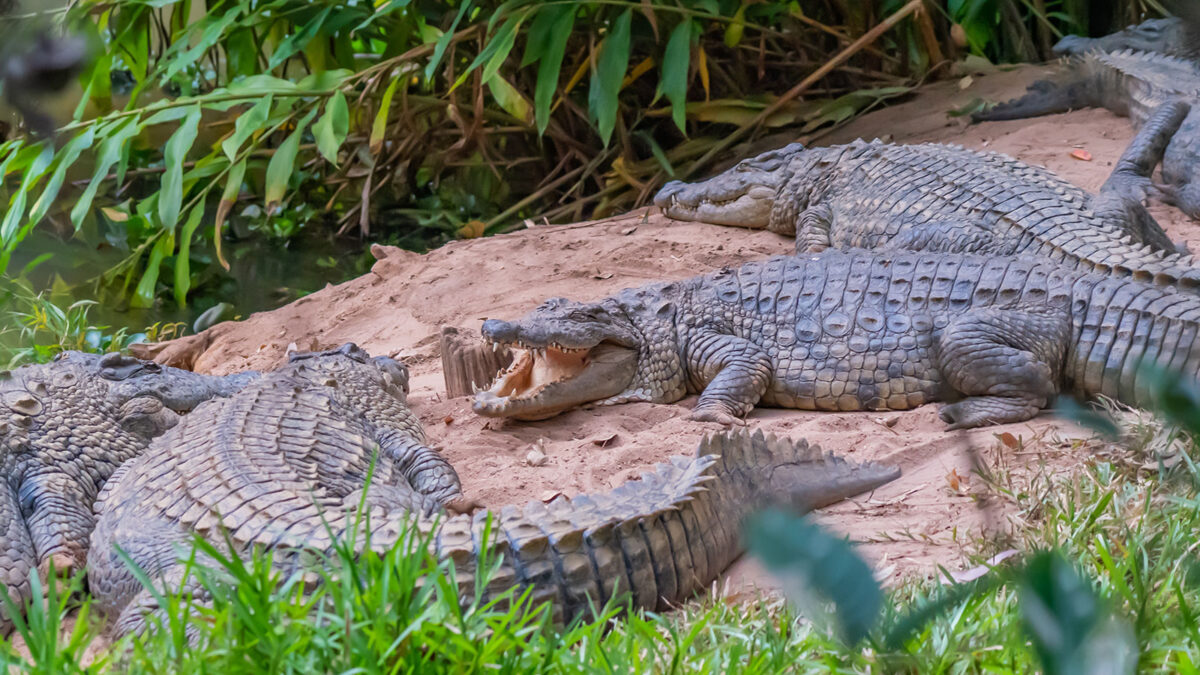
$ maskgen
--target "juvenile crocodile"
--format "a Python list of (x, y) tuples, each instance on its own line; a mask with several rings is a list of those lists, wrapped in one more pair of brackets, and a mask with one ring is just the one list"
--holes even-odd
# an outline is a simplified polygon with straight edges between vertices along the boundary
[(138, 594), (139, 585), (113, 548), (116, 544), (154, 576), (174, 566), (174, 546), (188, 544), (194, 531), (219, 540), (218, 528), (228, 529), (235, 541), (247, 544), (302, 542), (316, 546), (328, 541), (321, 512), (356, 507), (369, 481), (368, 503), (382, 507), (430, 512), (446, 504), (462, 505), (459, 478), (445, 459), (427, 445), (420, 423), (406, 405), (408, 374), (405, 366), (387, 357), (373, 358), (350, 342), (339, 349), (290, 355), (289, 362), (231, 397), (205, 403), (152, 443), (147, 452), (117, 469), (96, 502), (97, 523), (88, 557), (89, 588), (105, 609), (124, 607)]
[[(256, 372), (220, 377), (200, 375), (117, 354), (98, 355), (64, 351), (53, 363), (28, 366), (0, 373), (0, 399), (7, 410), (0, 424), (0, 471), (5, 478), (0, 484), (0, 581), (18, 604), (29, 597), (29, 573), (35, 568), (45, 577), (51, 564), (60, 572), (83, 567), (88, 540), (94, 523), (92, 506), (103, 483), (120, 464), (144, 452), (151, 439), (175, 424), (179, 416), (207, 399), (230, 395), (257, 376)], [(12, 627), (0, 603), (0, 629)]]
[(1116, 114), (1129, 117), (1136, 129), (1148, 124), (1157, 109), (1164, 104), (1181, 101), (1192, 108), (1166, 147), (1162, 159), (1162, 175), (1166, 184), (1155, 191), (1162, 200), (1174, 205), (1193, 218), (1200, 218), (1200, 139), (1200, 58), (1191, 59), (1159, 53), (1125, 49), (1114, 51), (1097, 49), (1077, 54), (1069, 59), (1062, 72), (1051, 79), (1033, 82), (1024, 96), (972, 114), (972, 121), (1012, 120), (1063, 112), (1086, 107), (1104, 107)]
[(1099, 195), (1094, 196), (1046, 171), (1001, 154), (938, 144), (900, 145), (859, 141), (840, 146), (807, 148), (798, 143), (742, 161), (726, 172), (699, 183), (668, 182), (655, 197), (655, 203), (671, 218), (768, 230), (796, 236), (797, 252), (817, 252), (827, 247), (885, 249), (972, 253), (1041, 255), (1081, 269), (1132, 273), (1164, 283), (1200, 284), (1200, 270), (1193, 268), (1191, 259), (1175, 252), (1172, 242), (1140, 203), (1150, 174), (1173, 132), (1188, 111), (1186, 104), (1167, 105), (1133, 142)]
[[(482, 594), (484, 603), (513, 587), (531, 587), (534, 604), (549, 603), (554, 621), (562, 626), (616, 596), (626, 595), (634, 608), (666, 610), (703, 591), (741, 553), (740, 522), (755, 509), (774, 503), (802, 509), (817, 508), (875, 488), (896, 478), (900, 470), (872, 463), (854, 464), (824, 453), (807, 443), (738, 431), (717, 434), (702, 441), (694, 458), (676, 457), (610, 492), (542, 502), (438, 520), (414, 516), (411, 509), (425, 506), (413, 495), (382, 491), (377, 483), (367, 490), (369, 546), (383, 552), (403, 541), (402, 534), (415, 528), (432, 535), (433, 554), (456, 565), (460, 598), (473, 599), (475, 573), (486, 527), (491, 531), (489, 555), (501, 565)], [(296, 551), (326, 552), (333, 542), (352, 536), (347, 528), (364, 482), (362, 462), (353, 479), (336, 491), (316, 476), (296, 477), (280, 499), (292, 506), (257, 503), (261, 511), (253, 528), (216, 514), (225, 500), (254, 503), (272, 482), (261, 474), (242, 481), (237, 487), (221, 481), (237, 476), (233, 454), (211, 464), (207, 476), (174, 459), (131, 462), (106, 490), (89, 564), (89, 584), (99, 607), (110, 617), (117, 635), (147, 629), (147, 614), (163, 614), (152, 592), (145, 591), (119, 558), (107, 552), (120, 545), (156, 582), (173, 591), (192, 591), (194, 600), (205, 601), (205, 588), (188, 577), (173, 543), (186, 544), (196, 533), (220, 546), (226, 533), (241, 551), (256, 547), (273, 549), (276, 561), (294, 564)], [(245, 452), (236, 463), (255, 462)], [(313, 507), (311, 493), (323, 502)]]
[(1074, 270), (1037, 258), (831, 250), (818, 254), (780, 256), (692, 279), (625, 290), (592, 304), (552, 298), (519, 321), (485, 320), (481, 331), (487, 340), (525, 348), (490, 389), (475, 395), (474, 410), (484, 416), (543, 419), (584, 403), (611, 404), (633, 401), (674, 402), (693, 392), (701, 394), (691, 417), (730, 425), (759, 405), (816, 410), (909, 409), (932, 401), (962, 399), (941, 408), (941, 417), (955, 429), (1033, 418), (1057, 392), (1070, 391), (1081, 396), (1104, 395), (1137, 407), (1150, 402), (1143, 366), (1156, 366), (1193, 376), (1200, 375), (1200, 297), (1130, 279)]

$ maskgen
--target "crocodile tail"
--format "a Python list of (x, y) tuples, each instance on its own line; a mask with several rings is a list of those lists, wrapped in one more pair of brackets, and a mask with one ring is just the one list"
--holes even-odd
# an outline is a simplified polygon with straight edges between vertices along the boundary
[(1099, 93), (1093, 77), (1089, 77), (1090, 69), (1082, 67), (1082, 63), (1072, 62), (1073, 67), (1059, 79), (1051, 80), (1038, 80), (1030, 85), (1025, 95), (971, 114), (972, 122), (1015, 120), (1065, 112), (1079, 108), (1096, 106)]
[(806, 508), (816, 508), (874, 488), (896, 478), (900, 470), (872, 463), (856, 464), (823, 453), (815, 446), (758, 432), (738, 431), (717, 434), (703, 440), (694, 458), (677, 457), (607, 493), (556, 499), (548, 503), (532, 502), (525, 507), (453, 518), (441, 524), (435, 532), (436, 555), (455, 564), (460, 598), (474, 598), (474, 579), (486, 530), (489, 534), (489, 555), (501, 561), (483, 594), (485, 600), (514, 587), (528, 589), (534, 604), (549, 603), (554, 620), (563, 625), (616, 597), (628, 596), (635, 608), (664, 609), (677, 605), (708, 586), (741, 552), (740, 523), (752, 510), (774, 501)]
[[(1186, 377), (1200, 379), (1200, 299), (1196, 295), (1121, 278), (1087, 275), (1076, 282), (1074, 321), (1077, 336), (1067, 356), (1065, 376), (1077, 395), (1088, 397), (1103, 395), (1129, 405), (1146, 407), (1154, 403), (1152, 386), (1155, 371), (1181, 374)], [(1193, 272), (1190, 278), (1195, 284), (1197, 275)]]

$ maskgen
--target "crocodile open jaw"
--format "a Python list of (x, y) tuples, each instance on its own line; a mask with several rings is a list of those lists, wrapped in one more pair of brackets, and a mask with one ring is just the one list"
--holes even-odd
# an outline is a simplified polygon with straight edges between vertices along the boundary
[(637, 350), (602, 341), (593, 347), (573, 348), (557, 345), (537, 347), (521, 343), (507, 343), (512, 347), (520, 349), (511, 366), (499, 374), (491, 387), (476, 394), (472, 409), (481, 416), (512, 417), (524, 420), (538, 420), (554, 416), (570, 408), (615, 395), (623, 391), (633, 377), (637, 362)]

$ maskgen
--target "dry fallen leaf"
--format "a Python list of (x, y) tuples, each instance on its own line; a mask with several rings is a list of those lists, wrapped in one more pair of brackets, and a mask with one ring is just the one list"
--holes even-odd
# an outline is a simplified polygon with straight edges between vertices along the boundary
[(454, 420), (453, 416), (448, 415), (443, 418), (443, 423), (447, 425), (451, 424)]
[(1082, 161), (1092, 161), (1093, 157), (1092, 157), (1091, 153), (1083, 149), (1074, 149), (1070, 154), (1071, 157)]
[(953, 490), (957, 492), (962, 492), (967, 487), (968, 479), (967, 477), (959, 475), (956, 469), (952, 469), (946, 476), (948, 482)]
[(592, 276), (595, 279), (605, 280), (611, 278), (614, 274), (610, 272), (598, 272)]
[(541, 496), (541, 501), (544, 503), (549, 503), (560, 497), (565, 497), (564, 493), (557, 491), (546, 491)]
[[(996, 555), (989, 559), (983, 564), (967, 570), (951, 572), (950, 575), (953, 580), (958, 583), (963, 583), (977, 579), (983, 576), (1000, 563), (1018, 553), (1016, 549), (1008, 549)], [(943, 577), (942, 583), (948, 583)]]
[(617, 434), (613, 433), (605, 437), (594, 438), (591, 442), (596, 445), (601, 447), (605, 447), (617, 438)]
[(1008, 432), (1003, 432), (997, 436), (1002, 444), (1011, 449), (1016, 449), (1020, 447), (1021, 441)]
[(537, 467), (545, 465), (548, 460), (547, 456), (536, 448), (529, 451), (526, 456), (526, 462), (531, 466)]
[(457, 232), (457, 236), (462, 239), (473, 238), (477, 238), (483, 236), (487, 224), (480, 220), (470, 220), (462, 225)]
[(964, 90), (970, 87), (973, 83), (973, 78), (969, 75), (964, 77), (959, 80), (958, 86), (960, 90)]

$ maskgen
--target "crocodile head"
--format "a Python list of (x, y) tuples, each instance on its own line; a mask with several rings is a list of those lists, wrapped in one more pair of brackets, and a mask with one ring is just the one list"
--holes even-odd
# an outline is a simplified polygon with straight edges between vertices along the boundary
[(4, 374), (0, 379), (0, 399), (13, 415), (8, 430), (18, 427), (36, 431), (21, 434), (35, 451), (44, 435), (49, 442), (64, 432), (114, 423), (145, 436), (159, 435), (174, 422), (173, 413), (186, 413), (210, 398), (231, 395), (257, 377), (257, 373), (244, 373), (223, 377), (202, 375), (115, 353), (101, 355), (69, 351), (59, 354), (52, 363), (27, 366)]
[(1169, 54), (1181, 54), (1184, 40), (1184, 23), (1178, 18), (1161, 18), (1148, 20), (1112, 34), (1097, 38), (1089, 38), (1073, 35), (1066, 36), (1053, 46), (1053, 53), (1058, 56), (1067, 56), (1078, 55), (1094, 50), (1109, 52), (1128, 50)]
[(535, 420), (549, 418), (573, 407), (616, 396), (628, 389), (637, 372), (642, 339), (628, 315), (613, 300), (586, 304), (555, 297), (547, 301), (525, 317), (514, 322), (489, 319), (483, 323), (482, 336), (490, 343), (518, 348), (512, 366), (500, 373), (490, 389), (476, 393), (473, 404), (475, 412), (484, 416)]
[(290, 353), (287, 364), (283, 369), (292, 375), (319, 385), (335, 387), (357, 393), (351, 397), (368, 405), (373, 401), (372, 391), (381, 388), (400, 402), (405, 402), (410, 389), (408, 368), (405, 364), (388, 356), (371, 357), (367, 352), (353, 343), (345, 343), (339, 348), (323, 351)]
[(742, 161), (727, 171), (701, 182), (688, 184), (680, 181), (670, 181), (655, 195), (654, 202), (669, 218), (759, 229), (768, 227), (777, 196), (792, 174), (787, 169), (792, 160), (804, 151), (804, 146), (798, 142)]

